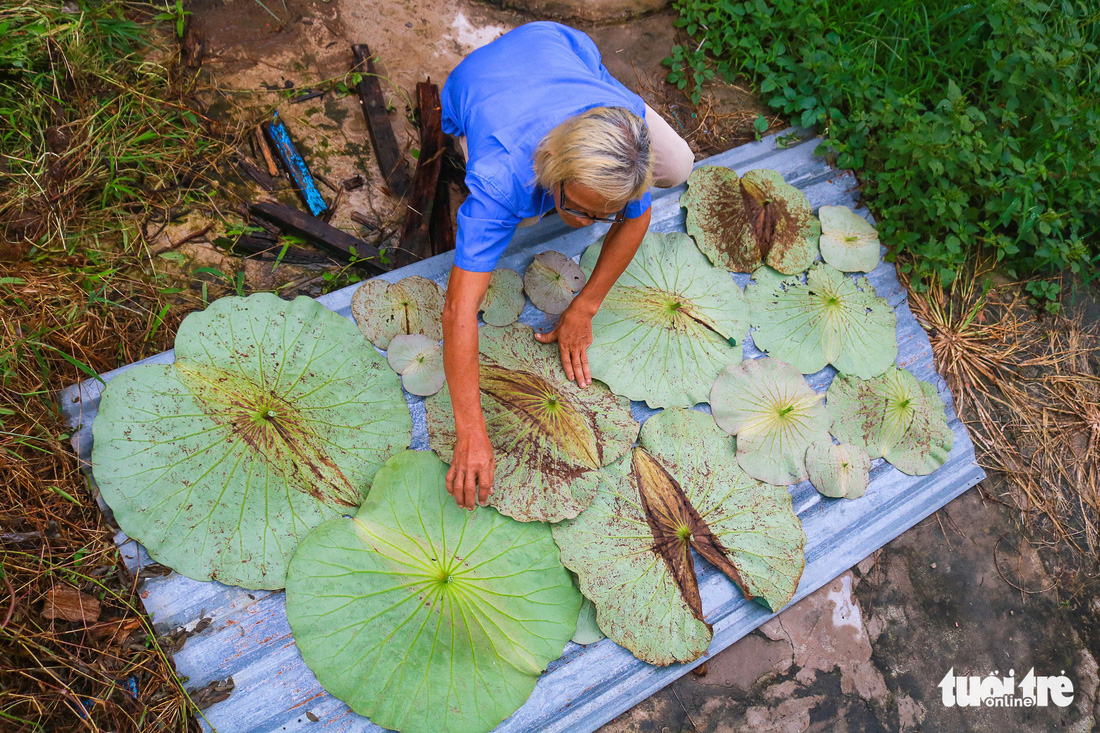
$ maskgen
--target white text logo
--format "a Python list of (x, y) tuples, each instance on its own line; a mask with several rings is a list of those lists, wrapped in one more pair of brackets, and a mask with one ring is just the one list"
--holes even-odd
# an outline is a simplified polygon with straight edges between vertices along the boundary
[(1061, 707), (1069, 706), (1074, 699), (1073, 684), (1062, 669), (1060, 676), (1036, 676), (1033, 668), (1017, 683), (1014, 670), (1010, 670), (1007, 676), (998, 677), (996, 671), (986, 677), (970, 676), (956, 676), (952, 667), (938, 684), (941, 689), (943, 704), (948, 707), (956, 706), (1017, 707), (1045, 706), (1051, 703)]

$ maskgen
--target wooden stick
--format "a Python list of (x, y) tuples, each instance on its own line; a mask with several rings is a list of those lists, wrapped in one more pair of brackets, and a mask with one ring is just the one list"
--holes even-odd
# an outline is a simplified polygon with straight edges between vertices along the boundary
[(445, 140), (441, 125), (441, 106), (438, 86), (429, 81), (417, 83), (418, 114), (420, 129), (420, 152), (410, 195), (407, 200), (407, 214), (399, 241), (399, 247), (396, 259), (399, 266), (430, 256), (432, 252), (430, 228), (445, 145)]
[(258, 125), (253, 128), (253, 138), (256, 146), (262, 155), (266, 163), (269, 174), (273, 177), (279, 177), (279, 171), (267, 142), (265, 136), (261, 127)]
[(313, 217), (300, 210), (269, 202), (250, 203), (249, 210), (252, 215), (263, 217), (279, 224), (282, 229), (299, 235), (325, 248), (344, 259), (349, 260), (354, 256), (357, 263), (380, 272), (388, 271), (392, 266), (382, 263), (378, 248)]
[(351, 47), (355, 60), (353, 71), (359, 72), (363, 75), (356, 87), (361, 103), (369, 134), (378, 164), (390, 191), (397, 196), (402, 196), (407, 192), (409, 185), (409, 177), (408, 166), (402, 155), (391, 125), (386, 104), (370, 50), (366, 44), (356, 44)]
[(432, 210), (429, 226), (429, 232), (432, 254), (437, 255), (455, 249), (455, 237), (454, 222), (451, 212), (450, 187), (448, 183), (441, 179), (438, 184)]

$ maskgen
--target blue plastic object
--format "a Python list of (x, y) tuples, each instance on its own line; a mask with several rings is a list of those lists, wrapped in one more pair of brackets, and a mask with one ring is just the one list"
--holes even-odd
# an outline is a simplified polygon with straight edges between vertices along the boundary
[(327, 211), (328, 207), (321, 194), (308, 167), (293, 142), (285, 125), (276, 111), (271, 121), (265, 124), (264, 128), (283, 164), (293, 180), (310, 212), (314, 216), (319, 216)]

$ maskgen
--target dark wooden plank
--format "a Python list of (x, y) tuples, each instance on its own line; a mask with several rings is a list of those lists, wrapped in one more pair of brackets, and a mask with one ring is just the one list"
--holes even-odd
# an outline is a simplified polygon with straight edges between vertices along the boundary
[(402, 155), (397, 143), (390, 121), (378, 76), (369, 47), (365, 44), (356, 44), (351, 47), (355, 59), (353, 70), (363, 75), (356, 87), (362, 107), (373, 149), (381, 171), (392, 194), (402, 196), (407, 192), (410, 182), (408, 166)]
[(429, 81), (417, 83), (418, 118), (420, 130), (420, 151), (411, 191), (406, 201), (406, 218), (399, 241), (399, 247), (396, 257), (398, 267), (432, 255), (430, 228), (445, 146), (445, 139), (441, 124), (441, 106), (438, 86)]
[(345, 260), (351, 260), (354, 254), (357, 263), (379, 272), (389, 271), (392, 267), (382, 263), (378, 249), (374, 246), (345, 232), (315, 218), (300, 210), (270, 202), (250, 203), (249, 210), (252, 215), (262, 217), (279, 224), (281, 229), (297, 234), (314, 243), (325, 248)]
[(455, 249), (455, 224), (452, 214), (449, 183), (441, 179), (437, 186), (435, 200), (433, 204), (429, 228), (432, 254), (437, 255)]

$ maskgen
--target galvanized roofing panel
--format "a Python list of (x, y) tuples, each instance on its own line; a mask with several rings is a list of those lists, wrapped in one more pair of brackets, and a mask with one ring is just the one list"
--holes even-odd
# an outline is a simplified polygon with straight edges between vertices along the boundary
[[(160, 634), (181, 627), (193, 628), (202, 617), (212, 620), (206, 629), (190, 638), (174, 657), (178, 671), (192, 688), (232, 676), (236, 686), (229, 698), (205, 710), (204, 728), (227, 733), (280, 730), (359, 732), (382, 730), (325, 693), (303, 662), (291, 636), (282, 592), (254, 591), (187, 579), (176, 574), (145, 580), (140, 595)], [(795, 508), (807, 534), (806, 566), (794, 601), (825, 584), (984, 478), (975, 461), (972, 443), (953, 410), (951, 396), (934, 369), (929, 341), (910, 311), (892, 265), (884, 263), (868, 276), (880, 296), (887, 298), (898, 314), (899, 365), (937, 386), (956, 438), (948, 462), (929, 477), (909, 477), (879, 459), (874, 463), (869, 491), (859, 501), (824, 499), (807, 482), (791, 488)], [(661, 669), (641, 662), (609, 640), (583, 647), (573, 644), (544, 672), (527, 704), (499, 726), (498, 731), (573, 731), (594, 729), (706, 660)], [(742, 173), (755, 168), (772, 168), (806, 193), (815, 211), (821, 205), (855, 205), (856, 180), (850, 172), (832, 170), (813, 152), (819, 141), (815, 138), (777, 148), (778, 135), (740, 147), (699, 163), (729, 166)], [(714, 655), (773, 616), (764, 606), (745, 600), (730, 581), (697, 556), (704, 611), (715, 632), (709, 653)], [(499, 264), (522, 272), (537, 252), (554, 248), (576, 258), (607, 229), (600, 225), (573, 231), (554, 218), (518, 233)], [(59, 400), (74, 429), (73, 444), (85, 463), (91, 454), (91, 430), (102, 386), (93, 380), (64, 390)], [(658, 231), (684, 231), (684, 215), (678, 204), (683, 186), (655, 194), (651, 229)], [(416, 273), (444, 285), (454, 257), (450, 252), (382, 276), (391, 282)], [(413, 449), (427, 449), (423, 399), (407, 396), (414, 423)], [(118, 538), (126, 564), (135, 572), (150, 560), (141, 547), (121, 534)], [(329, 308), (350, 319), (351, 286), (318, 299)], [(552, 320), (528, 304), (519, 320), (537, 328), (548, 326)], [(818, 392), (826, 390), (835, 372), (831, 367), (807, 378)], [(653, 413), (642, 403), (633, 403), (634, 416), (641, 421)], [(749, 339), (744, 346), (746, 359), (761, 355)], [(171, 362), (171, 351), (138, 363)], [(734, 275), (739, 285), (745, 286), (748, 275)], [(108, 380), (129, 366), (103, 376)]]

